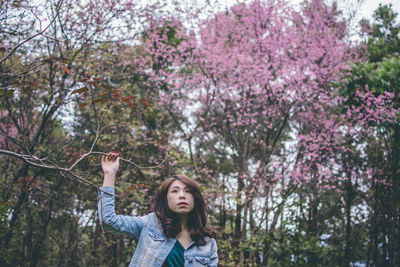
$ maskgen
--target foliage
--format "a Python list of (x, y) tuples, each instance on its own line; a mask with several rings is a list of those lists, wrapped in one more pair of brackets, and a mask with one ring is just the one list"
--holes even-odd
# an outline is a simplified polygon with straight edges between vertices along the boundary
[[(366, 203), (371, 210), (365, 223), (367, 229), (364, 238), (371, 240), (367, 248), (367, 264), (384, 265), (390, 265), (395, 266), (399, 264), (398, 243), (399, 232), (392, 229), (397, 229), (395, 216), (399, 211), (399, 195), (398, 191), (400, 159), (398, 153), (400, 146), (400, 135), (398, 123), (398, 119), (391, 121), (369, 123), (369, 128), (375, 132), (369, 136), (365, 142), (365, 157), (360, 159), (372, 169), (373, 177), (366, 195), (364, 195)], [(400, 24), (396, 20), (398, 14), (392, 10), (390, 6), (381, 6), (374, 13), (375, 22), (371, 25), (366, 21), (362, 22), (368, 38), (366, 45), (369, 55), (368, 60), (354, 65), (347, 78), (341, 93), (349, 99), (343, 109), (350, 109), (357, 108), (360, 104), (360, 100), (356, 95), (368, 90), (377, 97), (388, 97), (392, 106), (399, 108), (399, 93), (400, 85), (397, 77), (400, 75), (400, 63), (399, 59), (400, 45), (399, 38)], [(393, 228), (387, 229), (388, 225), (392, 225)]]
[[(125, 214), (143, 214), (149, 211), (152, 196), (163, 179), (176, 172), (185, 172), (199, 183), (210, 209), (210, 224), (218, 230), (220, 266), (349, 266), (362, 262), (368, 265), (397, 265), (399, 261), (398, 227), (399, 199), (400, 130), (398, 126), (400, 60), (399, 25), (390, 6), (382, 6), (376, 11), (373, 23), (362, 21), (366, 44), (356, 48), (349, 41), (346, 21), (337, 6), (320, 0), (304, 1), (298, 10), (279, 0), (254, 1), (237, 4), (222, 12), (203, 17), (186, 13), (177, 2), (174, 11), (163, 11), (161, 6), (140, 5), (121, 0), (106, 1), (100, 6), (94, 1), (65, 0), (57, 2), (29, 3), (25, 1), (2, 1), (0, 15), (0, 152), (0, 246), (0, 256), (5, 265), (56, 266), (125, 266), (129, 263), (136, 241), (102, 230), (97, 218), (96, 198), (102, 179), (99, 161), (104, 152), (117, 151), (122, 154), (117, 189), (117, 212)], [(196, 28), (188, 28), (188, 19), (195, 21)]]

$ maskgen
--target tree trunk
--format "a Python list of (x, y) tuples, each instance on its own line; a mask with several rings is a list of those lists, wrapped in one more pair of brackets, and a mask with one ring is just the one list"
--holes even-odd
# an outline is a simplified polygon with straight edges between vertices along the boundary
[(351, 178), (348, 173), (349, 180), (347, 180), (345, 187), (345, 193), (346, 191), (345, 198), (346, 203), (345, 205), (346, 221), (346, 225), (345, 230), (346, 228), (345, 239), (344, 258), (342, 264), (343, 267), (349, 266), (351, 261), (351, 236), (352, 232), (351, 223), (351, 211), (353, 195), (353, 189), (350, 178)]
[(21, 191), (20, 195), (19, 195), (17, 204), (14, 206), (12, 216), (10, 221), (9, 228), (5, 236), (4, 241), (4, 245), (7, 250), (9, 248), (9, 244), (14, 232), (14, 228), (16, 224), (18, 217), (21, 211), (23, 205), (28, 199), (28, 193), (23, 191)]
[(42, 246), (44, 241), (47, 236), (47, 231), (49, 223), (51, 219), (52, 210), (53, 210), (54, 199), (53, 197), (50, 201), (48, 210), (47, 215), (42, 222), (41, 232), (39, 236), (38, 242), (35, 243), (33, 247), (31, 258), (31, 262), (30, 266), (33, 267), (37, 266), (37, 265), (41, 258), (43, 253), (41, 253)]
[(394, 136), (392, 152), (393, 156), (392, 167), (392, 190), (390, 190), (391, 195), (390, 200), (391, 204), (389, 207), (390, 213), (389, 236), (389, 246), (388, 250), (389, 254), (389, 266), (399, 266), (400, 264), (400, 227), (400, 215), (399, 211), (400, 205), (400, 154), (400, 126), (397, 124), (394, 129)]
[(242, 193), (244, 186), (243, 179), (241, 174), (239, 174), (237, 179), (238, 185), (236, 197), (236, 208), (235, 227), (234, 242), (232, 243), (235, 243), (234, 248), (237, 249), (237, 245), (240, 243), (241, 233), (242, 212), (243, 208), (242, 199)]

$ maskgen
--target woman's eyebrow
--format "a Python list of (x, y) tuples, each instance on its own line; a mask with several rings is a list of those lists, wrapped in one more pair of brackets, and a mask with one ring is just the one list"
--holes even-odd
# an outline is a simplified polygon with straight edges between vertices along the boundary
[[(171, 189), (173, 189), (177, 188), (178, 189), (182, 187), (179, 186), (172, 186)], [(190, 187), (188, 186), (184, 186), (183, 189), (190, 189)]]

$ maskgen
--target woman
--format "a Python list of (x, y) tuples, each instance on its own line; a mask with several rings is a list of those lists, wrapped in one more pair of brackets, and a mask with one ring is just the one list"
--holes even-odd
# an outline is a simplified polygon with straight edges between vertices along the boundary
[(157, 191), (152, 204), (152, 213), (142, 217), (115, 215), (114, 196), (113, 198), (116, 173), (119, 167), (119, 157), (117, 153), (111, 152), (102, 157), (102, 167), (104, 174), (104, 178), (102, 190), (99, 195), (98, 208), (102, 223), (130, 236), (138, 239), (137, 248), (129, 266), (153, 267), (158, 266), (168, 267), (187, 266), (217, 266), (218, 259), (216, 242), (214, 238), (215, 234), (212, 229), (206, 227), (206, 206), (199, 189), (193, 181), (184, 175), (176, 175), (164, 181)]

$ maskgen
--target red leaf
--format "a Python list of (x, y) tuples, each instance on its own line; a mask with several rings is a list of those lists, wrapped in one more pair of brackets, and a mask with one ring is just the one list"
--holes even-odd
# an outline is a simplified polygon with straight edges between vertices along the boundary
[(62, 68), (66, 73), (70, 75), (71, 73), (71, 71), (67, 68), (63, 66)]
[(102, 103), (103, 104), (108, 102), (110, 100), (103, 98), (99, 98), (95, 100), (94, 99), (94, 103)]
[(88, 78), (83, 78), (78, 80), (80, 82), (85, 82), (89, 80)]
[(88, 91), (88, 88), (87, 87), (84, 87), (77, 89), (71, 92), (71, 95), (77, 93), (81, 94), (82, 93)]
[(87, 103), (82, 103), (78, 105), (79, 109), (81, 109), (85, 107), (86, 105), (87, 107)]
[(145, 99), (140, 99), (139, 101), (144, 105), (147, 107), (153, 106)]

